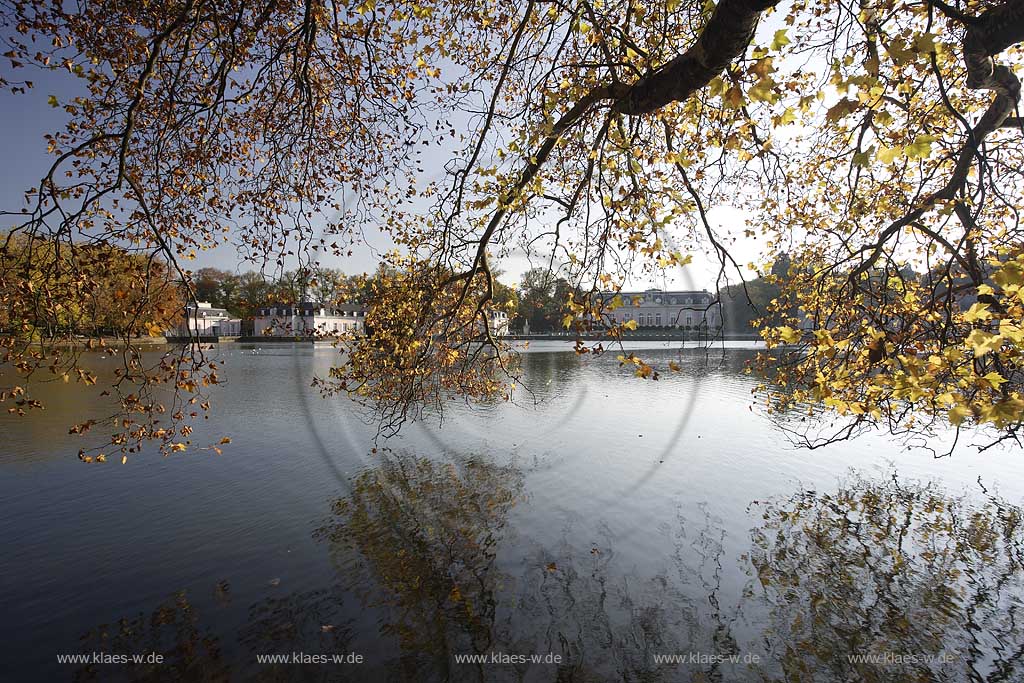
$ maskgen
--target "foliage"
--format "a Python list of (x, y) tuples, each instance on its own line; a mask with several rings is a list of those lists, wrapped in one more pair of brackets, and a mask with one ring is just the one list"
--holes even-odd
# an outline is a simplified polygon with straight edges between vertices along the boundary
[(0, 248), (0, 330), (14, 338), (53, 341), (73, 334), (94, 335), (118, 335), (126, 333), (158, 333), (175, 323), (183, 305), (176, 284), (166, 263), (113, 246), (86, 245), (74, 250), (58, 250), (53, 243), (13, 236)]
[(275, 304), (292, 304), (304, 301), (311, 301), (334, 305), (342, 303), (364, 303), (366, 275), (346, 275), (340, 269), (319, 267), (314, 269), (284, 271), (274, 278), (269, 278), (256, 271), (248, 271), (238, 274), (214, 268), (200, 268), (192, 274), (191, 281), (196, 299), (206, 301), (238, 317), (247, 318), (254, 316), (257, 308)]
[(563, 330), (563, 318), (569, 310), (566, 305), (571, 288), (565, 278), (557, 277), (544, 268), (534, 268), (524, 272), (518, 289), (519, 303), (516, 316), (511, 320), (511, 326), (518, 330), (523, 330), (528, 322), (530, 332), (537, 333)]
[[(744, 273), (730, 251), (734, 243), (764, 236), (768, 262), (787, 253), (793, 262), (766, 319), (768, 343), (800, 346), (799, 355), (765, 354), (761, 365), (785, 391), (764, 387), (773, 407), (809, 399), (864, 422), (901, 431), (943, 420), (991, 425), (999, 439), (1015, 437), (1024, 415), (1017, 364), (1021, 311), (1017, 299), (1024, 143), (1017, 109), (1024, 0), (794, 2), (777, 11), (776, 0), (549, 2), (493, 3), (442, 0), (275, 3), (260, 1), (103, 2), (87, 4), (8, 2), (0, 20), (11, 37), (2, 84), (21, 94), (31, 86), (14, 76), (27, 65), (65, 70), (81, 79), (86, 94), (49, 100), (68, 114), (68, 126), (47, 138), (55, 163), (29, 194), (31, 204), (14, 231), (68, 247), (87, 242), (130, 244), (163, 258), (193, 286), (180, 264), (229, 238), (255, 263), (312, 272), (317, 256), (345, 254), (368, 226), (379, 227), (404, 255), (371, 297), (415, 316), (377, 315), (373, 340), (338, 372), (348, 391), (383, 399), (397, 422), (457, 390), (477, 399), (511, 389), (465, 361), (472, 356), (492, 368), (505, 350), (471, 330), (496, 297), (491, 261), (518, 251), (538, 254), (565, 278), (565, 322), (578, 332), (602, 317), (597, 291), (616, 291), (630, 274), (684, 266), (691, 253), (704, 249), (719, 260), (718, 289)], [(707, 211), (723, 203), (745, 210), (751, 218), (742, 231), (714, 228)], [(439, 179), (426, 174), (421, 161), (425, 151), (446, 161)], [(186, 354), (177, 364), (201, 373), (204, 360)], [(47, 305), (50, 314), (71, 302), (55, 295)], [(478, 355), (467, 353), (472, 342), (490, 349)], [(903, 278), (907, 266), (930, 277)], [(985, 263), (1000, 277), (988, 282)]]
[(389, 607), (391, 620), (383, 626), (382, 633), (395, 635), (404, 657), (428, 658), (450, 667), (452, 652), (485, 652), (492, 643), (497, 597), (503, 578), (496, 568), (497, 545), (510, 512), (521, 494), (521, 474), (516, 468), (474, 459), (442, 464), (422, 458), (403, 458), (384, 453), (381, 462), (355, 479), (351, 495), (334, 502), (332, 520), (316, 534), (330, 543), (340, 564), (338, 570), (348, 577), (360, 577), (365, 571), (372, 579), (358, 582), (364, 586), (381, 585), (381, 596), (364, 595), (366, 608), (380, 604)]
[(483, 291), (493, 292), (492, 281), (480, 274), (471, 284), (476, 287), (470, 292), (458, 284), (457, 276), (428, 262), (419, 262), (393, 253), (386, 267), (382, 267), (371, 282), (364, 334), (351, 336), (346, 345), (346, 361), (330, 370), (330, 377), (315, 382), (325, 393), (346, 392), (368, 402), (378, 415), (380, 427), (385, 435), (393, 435), (406, 420), (418, 418), (424, 409), (442, 410), (444, 400), (450, 398), (485, 399), (499, 393), (515, 370), (514, 360), (495, 337), (490, 322), (492, 294), (480, 296)]

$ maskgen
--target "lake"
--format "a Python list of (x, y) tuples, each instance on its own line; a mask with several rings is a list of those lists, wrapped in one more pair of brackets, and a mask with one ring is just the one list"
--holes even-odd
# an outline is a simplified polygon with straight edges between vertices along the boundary
[(516, 402), (470, 407), (454, 400), (441, 422), (409, 424), (398, 437), (374, 444), (375, 427), (347, 399), (322, 399), (309, 381), (338, 359), (334, 348), (308, 345), (219, 346), (226, 383), (212, 391), (212, 418), (195, 426), (194, 444), (232, 438), (221, 456), (209, 451), (136, 456), (127, 463), (83, 464), (75, 456), (82, 442), (66, 428), (106, 408), (58, 383), (40, 389), (47, 410), (25, 418), (0, 416), (0, 577), (2, 680), (702, 681), (1024, 681), (1024, 454), (1019, 448), (965, 449), (946, 459), (875, 434), (813, 451), (795, 448), (779, 427), (803, 425), (800, 415), (768, 416), (750, 393), (755, 381), (742, 372), (754, 352), (742, 346), (708, 353), (637, 342), (646, 357), (675, 358), (683, 368), (654, 382), (637, 379), (610, 354), (580, 358), (561, 342), (534, 343), (523, 355), (526, 385)]

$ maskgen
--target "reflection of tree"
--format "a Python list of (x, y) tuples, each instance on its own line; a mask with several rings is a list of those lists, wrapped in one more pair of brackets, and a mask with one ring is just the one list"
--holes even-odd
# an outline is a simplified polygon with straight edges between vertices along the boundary
[[(833, 495), (807, 491), (783, 502), (764, 506), (764, 525), (754, 532), (753, 563), (762, 596), (771, 610), (766, 635), (788, 681), (1020, 680), (1024, 673), (1024, 610), (1019, 593), (1024, 581), (1024, 538), (1021, 510), (992, 498), (973, 510), (964, 499), (948, 498), (929, 486), (905, 486), (854, 479)], [(952, 655), (952, 663), (896, 663), (896, 656)], [(849, 655), (891, 655), (887, 665), (851, 662)]]
[[(250, 608), (248, 620), (239, 633), (239, 641), (255, 662), (256, 653), (290, 654), (295, 652), (322, 653), (344, 655), (352, 651), (353, 628), (350, 615), (346, 612), (345, 591), (337, 587), (332, 587), (265, 599)], [(245, 679), (263, 682), (278, 681), (325, 681), (358, 680), (362, 669), (339, 664), (260, 664)]]
[(143, 654), (158, 653), (164, 656), (161, 664), (149, 662), (117, 664), (105, 663), (91, 663), (80, 668), (75, 675), (75, 681), (120, 680), (137, 682), (176, 681), (216, 682), (229, 680), (230, 670), (221, 653), (220, 640), (203, 627), (196, 612), (183, 591), (179, 591), (159, 606), (147, 617), (141, 614), (132, 619), (122, 618), (114, 626), (100, 625), (82, 637), (81, 652), (86, 653)]
[(602, 528), (598, 542), (581, 546), (576, 541), (584, 535), (568, 527), (559, 546), (551, 549), (537, 549), (529, 562), (502, 636), (503, 647), (516, 652), (561, 654), (563, 663), (556, 675), (545, 675), (544, 680), (589, 682), (608, 681), (734, 681), (734, 671), (715, 664), (659, 664), (654, 657), (695, 652), (727, 655), (738, 652), (718, 603), (721, 587), (722, 523), (702, 508), (703, 521), (687, 520), (679, 513), (678, 526), (665, 524), (662, 530), (671, 549), (669, 564), (647, 577), (634, 570), (623, 573), (618, 565), (623, 561), (632, 566), (636, 558), (618, 558), (610, 530)]
[[(448, 463), (384, 454), (377, 466), (357, 477), (350, 495), (334, 504), (332, 520), (316, 533), (328, 542), (339, 571), (335, 586), (264, 600), (251, 607), (237, 638), (243, 652), (232, 658), (232, 672), (249, 680), (430, 680), (674, 681), (845, 682), (852, 681), (1019, 681), (1024, 675), (1024, 515), (996, 498), (952, 498), (933, 487), (851, 478), (832, 493), (809, 491), (761, 505), (763, 523), (752, 532), (752, 549), (741, 560), (753, 576), (728, 572), (724, 524), (705, 507), (662, 523), (660, 552), (652, 559), (599, 523), (594, 534), (567, 518), (558, 543), (510, 542), (505, 527), (524, 486), (520, 470), (471, 458)], [(151, 667), (90, 667), (79, 672), (78, 679), (221, 681), (229, 676), (219, 642), (201, 623), (182, 592), (147, 617), (121, 621), (116, 629), (97, 628), (83, 639), (83, 652), (162, 652), (167, 663)], [(366, 652), (361, 667), (256, 665), (254, 653)], [(560, 654), (561, 663), (480, 666), (454, 663), (456, 653)], [(952, 655), (953, 662), (901, 666), (851, 662), (849, 655)], [(740, 656), (737, 662), (658, 663), (655, 655)]]
[(383, 606), (391, 615), (381, 632), (398, 637), (404, 671), (422, 680), (424, 668), (436, 671), (444, 678), (450, 678), (453, 653), (487, 652), (491, 646), (496, 604), (495, 593), (500, 577), (495, 568), (495, 551), (509, 512), (521, 491), (521, 472), (510, 466), (502, 467), (472, 459), (444, 465), (427, 459), (395, 457), (387, 454), (378, 467), (357, 477), (350, 497), (337, 501), (333, 507), (335, 518), (317, 534), (332, 544), (333, 553), (344, 575), (358, 586), (380, 586), (381, 597), (363, 590), (366, 605)]

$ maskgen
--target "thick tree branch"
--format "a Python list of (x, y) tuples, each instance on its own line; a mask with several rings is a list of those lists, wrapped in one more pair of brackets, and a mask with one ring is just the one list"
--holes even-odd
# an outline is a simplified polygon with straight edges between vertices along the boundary
[(695, 43), (683, 53), (653, 72), (630, 85), (615, 82), (595, 87), (559, 119), (523, 168), (515, 185), (500, 198), (499, 207), (492, 216), (478, 243), (478, 247), (471, 269), (455, 278), (468, 280), (464, 293), (468, 292), (468, 284), (479, 270), (490, 239), (507, 214), (509, 205), (516, 200), (540, 170), (563, 135), (578, 124), (591, 109), (603, 101), (613, 100), (612, 110), (617, 113), (633, 116), (649, 113), (675, 101), (684, 101), (705, 86), (746, 50), (762, 13), (777, 4), (778, 0), (721, 0)]
[(778, 0), (723, 0), (717, 7), (695, 43), (686, 51), (631, 86), (627, 94), (615, 103), (614, 110), (625, 115), (638, 115), (653, 112), (672, 102), (683, 101), (705, 86), (743, 53), (751, 40), (762, 13), (777, 4)]

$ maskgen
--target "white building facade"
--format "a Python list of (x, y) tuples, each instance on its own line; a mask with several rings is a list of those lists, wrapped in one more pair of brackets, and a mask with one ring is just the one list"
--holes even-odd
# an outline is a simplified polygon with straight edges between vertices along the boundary
[(301, 336), (306, 337), (365, 332), (365, 322), (366, 310), (363, 306), (349, 305), (330, 306), (308, 302), (293, 305), (287, 304), (272, 305), (257, 309), (254, 319), (254, 335), (259, 336), (288, 337)]
[(237, 336), (241, 334), (242, 320), (235, 318), (231, 318), (226, 309), (212, 307), (212, 303), (195, 301), (186, 305), (182, 321), (172, 329), (167, 331), (167, 336), (176, 337), (215, 336)]
[[(650, 328), (715, 329), (721, 325), (721, 315), (714, 296), (706, 290), (694, 291), (690, 290), (668, 291), (657, 289), (651, 289), (641, 292), (620, 292), (616, 295), (621, 297), (622, 305), (604, 314), (618, 325), (634, 320), (639, 328)], [(605, 298), (608, 303), (615, 297), (616, 293), (606, 293)]]
[(488, 312), (488, 321), (491, 334), (497, 336), (505, 336), (509, 334), (509, 317), (507, 312), (501, 310), (493, 309)]

